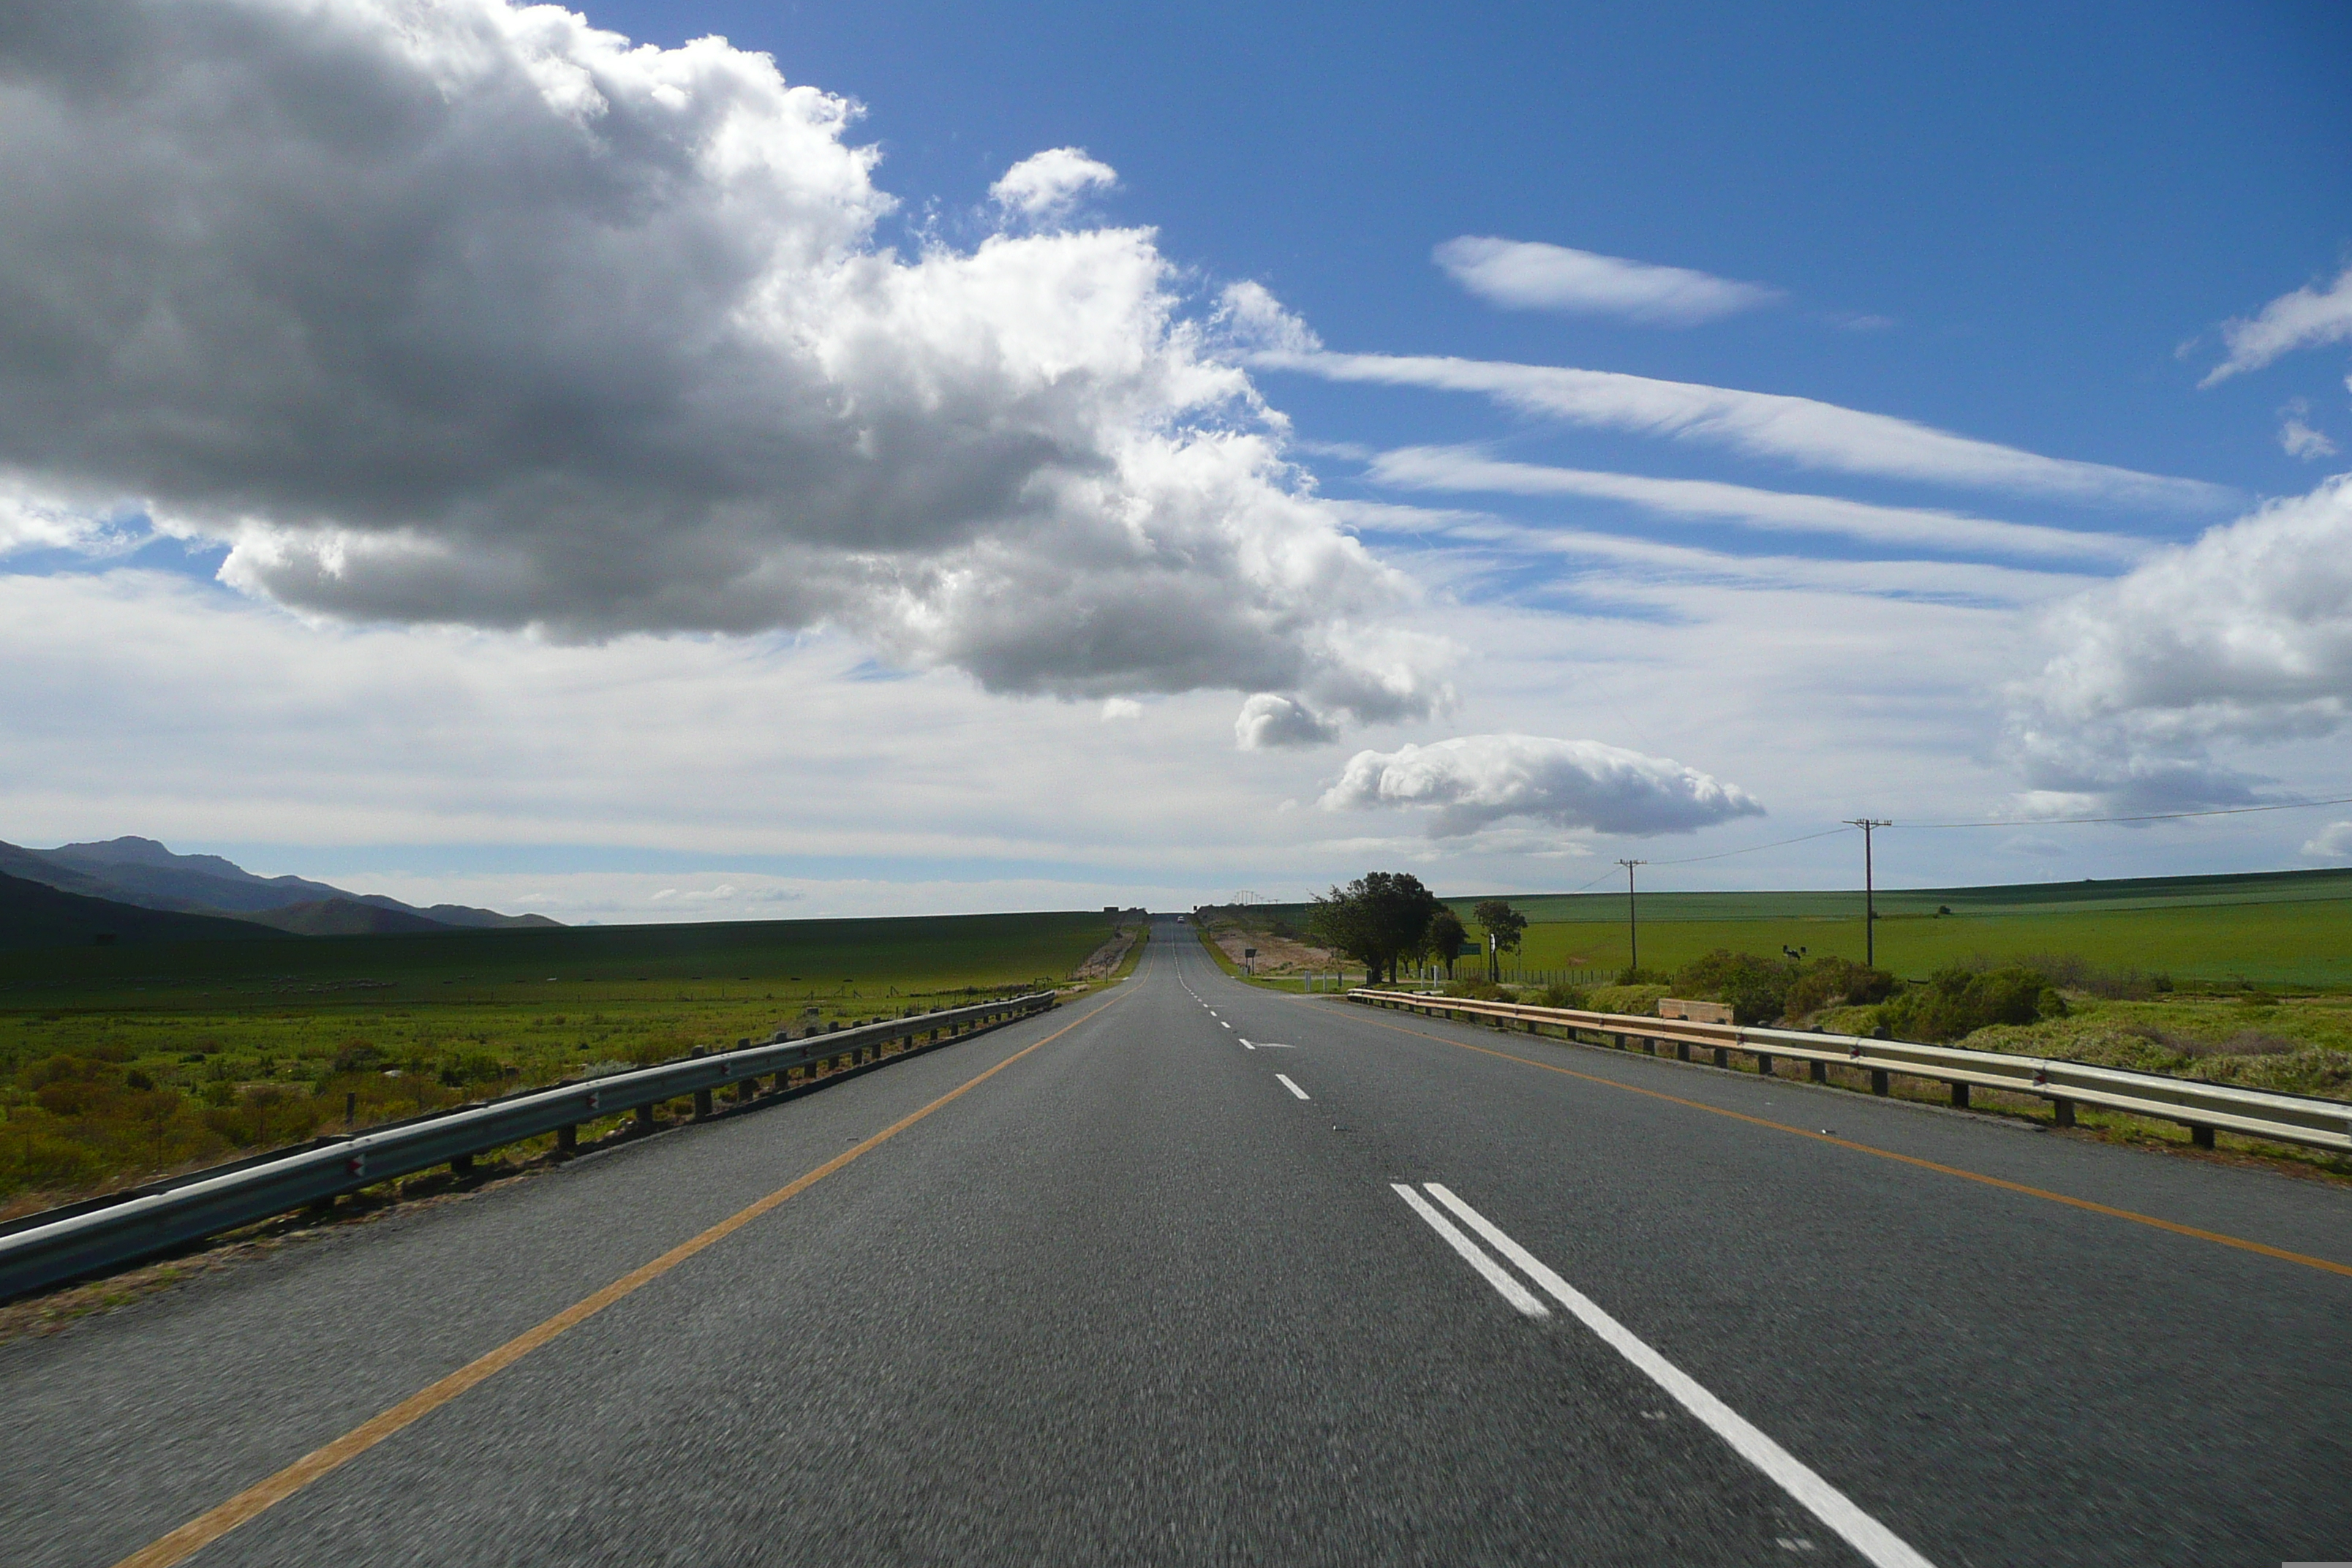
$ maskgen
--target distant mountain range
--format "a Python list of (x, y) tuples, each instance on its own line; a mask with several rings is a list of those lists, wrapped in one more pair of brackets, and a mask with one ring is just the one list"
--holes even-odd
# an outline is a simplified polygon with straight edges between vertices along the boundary
[[(347, 935), (520, 927), (553, 927), (560, 923), (538, 914), (513, 915), (447, 903), (421, 910), (383, 895), (363, 895), (293, 876), (261, 878), (218, 856), (177, 854), (152, 839), (126, 837), (101, 842), (67, 845), (41, 851), (0, 842), (0, 876), (44, 885), (59, 892), (146, 910), (227, 919), (300, 935)], [(60, 915), (69, 907), (50, 901), (41, 907)]]

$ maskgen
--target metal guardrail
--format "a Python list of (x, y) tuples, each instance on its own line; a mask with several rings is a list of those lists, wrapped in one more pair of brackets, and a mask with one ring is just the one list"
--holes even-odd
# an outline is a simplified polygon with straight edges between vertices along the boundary
[(1777, 1058), (1807, 1061), (1812, 1081), (1827, 1082), (1832, 1065), (1866, 1070), (1874, 1094), (1888, 1094), (1890, 1075), (1899, 1074), (1947, 1083), (1954, 1106), (1967, 1107), (1971, 1087), (2009, 1091), (2050, 1100), (2059, 1126), (2073, 1126), (2076, 1106), (2092, 1106), (2186, 1125), (2200, 1147), (2211, 1147), (2216, 1130), (2337, 1152), (2352, 1152), (2352, 1102), (2243, 1088), (2063, 1060), (1866, 1037), (1581, 1011), (1359, 987), (1348, 993), (1349, 1001), (1540, 1030), (1544, 1026), (1605, 1035), (1622, 1049), (1641, 1041), (1654, 1056), (1664, 1045), (1686, 1062), (1695, 1048), (1712, 1050), (1716, 1067), (1731, 1067), (1733, 1052), (1757, 1057), (1759, 1070), (1769, 1073)]
[(180, 1177), (112, 1200), (101, 1199), (23, 1218), (0, 1235), (0, 1300), (5, 1300), (165, 1253), (212, 1236), (443, 1163), (457, 1166), (500, 1146), (553, 1132), (561, 1152), (571, 1149), (583, 1121), (633, 1111), (649, 1128), (655, 1105), (692, 1095), (698, 1118), (712, 1114), (711, 1092), (774, 1074), (781, 1093), (788, 1072), (847, 1057), (852, 1062), (902, 1039), (912, 1048), (923, 1035), (947, 1039), (1044, 1011), (1055, 1004), (1053, 993), (1039, 993), (793, 1038), (782, 1031), (765, 1043), (534, 1090)]

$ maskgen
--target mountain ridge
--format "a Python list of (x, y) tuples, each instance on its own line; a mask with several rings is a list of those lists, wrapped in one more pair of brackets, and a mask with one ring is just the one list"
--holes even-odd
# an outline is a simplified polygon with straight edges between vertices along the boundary
[(383, 894), (358, 894), (325, 883), (290, 875), (262, 878), (217, 855), (181, 855), (155, 839), (126, 836), (108, 840), (68, 844), (45, 851), (0, 841), (0, 874), (47, 886), (59, 892), (152, 911), (238, 920), (287, 933), (311, 935), (556, 926), (561, 923), (539, 914), (512, 915), (449, 903), (421, 910)]

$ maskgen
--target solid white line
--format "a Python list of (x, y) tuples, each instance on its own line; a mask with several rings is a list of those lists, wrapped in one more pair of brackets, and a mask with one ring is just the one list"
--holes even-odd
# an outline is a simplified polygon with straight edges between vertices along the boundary
[(1430, 1182), (1427, 1190), (1596, 1333), (1878, 1568), (1934, 1568), (1928, 1560), (1633, 1333), (1443, 1184)]
[(1276, 1072), (1276, 1077), (1299, 1100), (1309, 1100), (1309, 1095), (1286, 1075)]
[(1410, 1186), (1403, 1184), (1391, 1184), (1393, 1190), (1466, 1261), (1470, 1263), (1506, 1300), (1523, 1314), (1536, 1319), (1549, 1316), (1544, 1304), (1476, 1246)]

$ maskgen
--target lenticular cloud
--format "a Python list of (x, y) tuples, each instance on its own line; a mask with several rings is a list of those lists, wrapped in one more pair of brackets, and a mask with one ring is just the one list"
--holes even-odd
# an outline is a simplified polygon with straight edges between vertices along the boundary
[(562, 9), (485, 0), (91, 0), (29, 12), (0, 31), (0, 484), (21, 510), (140, 503), (167, 530), (229, 541), (228, 582), (298, 608), (345, 617), (539, 628), (560, 637), (845, 626), (907, 660), (963, 668), (992, 689), (1085, 698), (1217, 688), (1281, 695), (1366, 721), (1427, 713), (1444, 690), (1429, 673), (1441, 651), (1383, 628), (1409, 588), (1343, 532), (1288, 467), (1246, 377), (1187, 321), (1150, 230), (1057, 227), (1063, 195), (1108, 184), (1112, 172), (1066, 149), (1018, 166), (1021, 231), (902, 257), (875, 238), (894, 201), (873, 184), (876, 153), (845, 140), (856, 109), (714, 37), (673, 49), (637, 47)]
[(1393, 752), (1359, 752), (1318, 804), (1327, 810), (1391, 808), (1423, 810), (1433, 837), (1462, 837), (1512, 816), (1531, 817), (1559, 827), (1633, 836), (1689, 832), (1732, 817), (1763, 815), (1763, 807), (1743, 790), (1673, 761), (1591, 741), (1504, 733), (1456, 737), (1425, 746), (1407, 745)]

